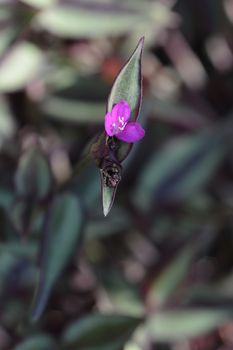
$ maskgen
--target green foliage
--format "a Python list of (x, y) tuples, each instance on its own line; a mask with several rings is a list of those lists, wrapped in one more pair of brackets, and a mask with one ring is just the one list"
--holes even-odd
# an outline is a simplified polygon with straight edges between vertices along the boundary
[(38, 8), (36, 7), (41, 8), (53, 5), (55, 2), (55, 0), (21, 0), (25, 3), (31, 6), (36, 6), (34, 7)]
[[(232, 119), (233, 82), (232, 21), (231, 1), (97, 0), (93, 1), (19, 0), (2, 0), (0, 6), (0, 326), (0, 350), (7, 350), (155, 350), (227, 350), (232, 348), (233, 224), (232, 219), (233, 202)], [(104, 128), (104, 114), (122, 99), (128, 101), (132, 110), (131, 121), (138, 119), (146, 131), (145, 137), (133, 146), (113, 138), (107, 138)]]
[(4, 58), (2, 63), (0, 67), (0, 91), (5, 92), (9, 92), (13, 91), (18, 90), (26, 86), (26, 84), (30, 82), (37, 77), (42, 67), (42, 63), (43, 57), (41, 51), (34, 45), (28, 42), (23, 42), (18, 45), (15, 45), (7, 54)]
[[(131, 108), (132, 120), (136, 120), (138, 116), (141, 103), (142, 93), (142, 86), (141, 63), (144, 39), (143, 37), (139, 42), (137, 47), (128, 61), (117, 76), (110, 93), (107, 106), (107, 111), (110, 112), (115, 104), (122, 100), (124, 100), (128, 102)], [(127, 157), (133, 145), (125, 142), (118, 142), (116, 151), (114, 152), (114, 156), (112, 159), (112, 153), (105, 155), (106, 151), (102, 151), (103, 146), (106, 150), (106, 142), (105, 137), (102, 142), (103, 135), (101, 135), (98, 142), (100, 143), (98, 150), (98, 156), (100, 159), (104, 156), (106, 160), (114, 161), (122, 162)], [(107, 216), (113, 204), (117, 188), (117, 186), (113, 187), (106, 186), (104, 179), (105, 174), (103, 169), (101, 169), (101, 180), (102, 202), (104, 216)]]
[(1, 243), (0, 246), (0, 250), (3, 254), (3, 252), (7, 252), (15, 256), (21, 256), (25, 258), (25, 257), (33, 259), (35, 259), (37, 248), (35, 244), (31, 243), (23, 244), (19, 244), (19, 242), (16, 242), (12, 241), (14, 242), (5, 243)]
[(180, 340), (202, 335), (213, 330), (218, 326), (230, 319), (232, 316), (232, 312), (228, 310), (224, 309), (215, 309), (211, 310), (205, 309), (197, 308), (193, 310), (176, 310), (160, 312), (154, 317), (148, 320), (148, 327), (149, 331), (153, 338), (157, 341), (169, 341)]
[(22, 342), (22, 343), (16, 346), (15, 350), (36, 350), (34, 349), (41, 350), (49, 350), (56, 349), (55, 341), (51, 338), (48, 336), (41, 334), (39, 335), (35, 335)]
[(105, 105), (102, 103), (84, 102), (78, 101), (72, 101), (62, 98), (52, 97), (43, 102), (42, 109), (50, 118), (59, 121), (64, 122), (76, 123), (85, 125), (87, 122), (94, 123), (102, 124), (103, 120), (103, 115), (105, 111)]
[[(142, 96), (142, 85), (141, 64), (144, 41), (144, 38), (141, 38), (136, 49), (126, 64), (122, 69), (118, 75), (112, 87), (108, 101), (107, 108), (107, 112), (111, 111), (114, 105), (118, 102), (122, 100), (126, 100), (129, 104), (131, 109), (131, 120), (136, 120), (138, 116), (140, 108)], [(116, 153), (117, 159), (121, 162), (126, 158), (131, 148), (131, 145), (123, 142), (122, 141), (120, 146)]]
[(63, 338), (63, 343), (65, 348), (70, 349), (74, 349), (78, 348), (84, 350), (91, 349), (116, 350), (120, 350), (126, 341), (134, 330), (139, 324), (143, 320), (127, 316), (106, 314), (106, 315), (97, 314), (93, 314), (69, 326), (65, 331)]
[(18, 196), (23, 197), (32, 197), (38, 200), (45, 198), (51, 190), (52, 186), (52, 181), (50, 168), (47, 159), (40, 150), (36, 149), (30, 149), (24, 153), (20, 156), (18, 167), (16, 171), (15, 178), (16, 192)]
[(85, 6), (77, 6), (73, 7), (69, 6), (58, 6), (47, 9), (36, 17), (36, 24), (56, 35), (67, 38), (87, 38), (100, 37), (104, 35), (120, 35), (129, 32), (136, 21), (137, 22), (141, 17), (136, 13), (132, 11), (119, 11), (119, 13), (111, 11), (105, 11), (85, 8)]
[(197, 244), (192, 244), (191, 246), (185, 247), (176, 253), (174, 257), (168, 263), (157, 277), (151, 286), (148, 297), (148, 302), (157, 306), (161, 305), (166, 303), (166, 302), (177, 289), (181, 283), (187, 275), (190, 268), (191, 263), (197, 250)]
[(139, 178), (135, 193), (135, 204), (141, 208), (148, 210), (153, 201), (164, 200), (171, 201), (185, 199), (200, 190), (206, 185), (213, 175), (221, 161), (224, 159), (229, 143), (220, 129), (212, 130), (214, 131), (203, 132), (198, 135), (192, 136), (185, 136), (179, 139), (171, 140), (158, 154), (152, 155), (143, 172), (141, 178)]
[(139, 42), (137, 47), (135, 51), (132, 55), (129, 60), (118, 75), (113, 85), (108, 101), (107, 111), (110, 112), (116, 103), (122, 100), (126, 100), (129, 104), (131, 108), (132, 112), (132, 120), (136, 120), (138, 115), (141, 101), (142, 90), (141, 92), (141, 62), (143, 46), (144, 42), (144, 37)]
[(103, 210), (104, 216), (107, 216), (113, 204), (117, 188), (118, 187), (113, 188), (102, 185), (102, 200)]
[(44, 219), (45, 220), (44, 237), (42, 244), (43, 253), (42, 253), (40, 265), (41, 265), (41, 269), (32, 312), (32, 316), (33, 320), (37, 320), (40, 316), (44, 309), (51, 291), (70, 259), (81, 239), (83, 222), (82, 212), (80, 204), (77, 198), (71, 194), (62, 194), (56, 198), (55, 198)]

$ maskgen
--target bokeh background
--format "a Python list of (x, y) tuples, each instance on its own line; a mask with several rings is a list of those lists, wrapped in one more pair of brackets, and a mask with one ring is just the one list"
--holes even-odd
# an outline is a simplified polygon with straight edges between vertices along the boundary
[[(233, 162), (232, 153), (233, 123), (233, 0), (227, 0), (66, 0), (0, 0), (0, 349), (33, 350), (67, 349), (96, 350), (228, 350), (233, 349)], [(115, 78), (131, 54), (142, 36), (146, 36), (143, 60), (143, 99), (140, 120), (146, 130), (146, 137), (134, 147), (123, 165), (123, 177), (118, 189), (114, 205), (109, 215), (105, 218), (102, 211), (99, 171), (94, 162), (86, 163), (81, 160), (86, 149), (95, 135), (102, 131), (107, 98)]]

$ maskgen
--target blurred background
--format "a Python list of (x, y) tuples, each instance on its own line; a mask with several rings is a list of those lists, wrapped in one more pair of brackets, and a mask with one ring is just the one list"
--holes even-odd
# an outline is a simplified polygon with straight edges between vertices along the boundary
[[(33, 350), (67, 349), (96, 350), (233, 350), (233, 159), (232, 155), (233, 123), (233, 0), (227, 0), (59, 0), (0, 0), (0, 349)], [(146, 137), (134, 147), (123, 164), (123, 175), (111, 213), (105, 218), (102, 211), (99, 170), (93, 161), (87, 164), (79, 161), (93, 137), (102, 131), (107, 98), (115, 78), (133, 51), (142, 35), (146, 37), (143, 59), (143, 101), (139, 120), (146, 130)]]

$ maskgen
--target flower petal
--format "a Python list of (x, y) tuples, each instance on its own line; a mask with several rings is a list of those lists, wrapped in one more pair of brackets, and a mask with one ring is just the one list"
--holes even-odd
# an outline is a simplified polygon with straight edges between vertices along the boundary
[(145, 130), (142, 127), (138, 122), (128, 122), (123, 131), (115, 135), (117, 138), (125, 142), (129, 143), (133, 143), (138, 141), (143, 138), (145, 134)]
[(105, 116), (105, 129), (106, 133), (110, 136), (113, 136), (114, 134), (113, 130), (112, 125), (114, 122), (114, 121), (110, 112), (108, 112)]
[(122, 100), (116, 104), (113, 108), (111, 112), (108, 112), (105, 116), (105, 127), (106, 133), (110, 136), (116, 135), (118, 133), (124, 128), (127, 121), (129, 120), (131, 111), (130, 107), (127, 101)]
[(115, 105), (114, 106), (111, 113), (112, 117), (114, 120), (114, 122), (118, 123), (119, 121), (119, 117), (123, 118), (125, 123), (126, 122), (129, 120), (131, 112), (131, 109), (127, 101), (123, 100), (121, 100)]

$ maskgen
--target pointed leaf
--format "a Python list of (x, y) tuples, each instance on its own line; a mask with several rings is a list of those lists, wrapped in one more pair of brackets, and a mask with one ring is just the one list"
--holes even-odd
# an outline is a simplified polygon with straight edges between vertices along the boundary
[(77, 198), (71, 194), (66, 193), (58, 196), (54, 201), (50, 209), (47, 213), (43, 243), (42, 247), (41, 268), (38, 285), (35, 295), (34, 303), (32, 313), (32, 319), (37, 320), (43, 312), (52, 289), (54, 285), (65, 268), (73, 254), (78, 248), (80, 241), (82, 232), (83, 218), (81, 206)]
[(137, 326), (143, 321), (139, 318), (121, 315), (100, 314), (96, 313), (75, 322), (65, 330), (63, 337), (63, 343), (65, 348), (71, 350), (71, 349), (90, 350), (88, 349), (97, 350), (99, 349), (104, 350), (121, 350), (123, 346)]
[(113, 105), (120, 101), (124, 100), (128, 102), (130, 106), (131, 110), (131, 116), (130, 120), (136, 120), (138, 116), (141, 104), (142, 90), (141, 62), (144, 43), (144, 38), (141, 38), (135, 50), (132, 55), (122, 69), (118, 75), (113, 85), (109, 96), (107, 108), (107, 112), (111, 112)]
[[(101, 181), (102, 203), (105, 217), (109, 212), (113, 203), (117, 186), (121, 178), (121, 169), (120, 162), (122, 162), (128, 154), (133, 144), (131, 144), (117, 140), (106, 138), (106, 134), (102, 133), (97, 140), (92, 146), (91, 154), (96, 161), (101, 170)], [(137, 47), (128, 61), (119, 74), (114, 83), (109, 98), (107, 108), (108, 112), (112, 111), (114, 104), (115, 104), (122, 100), (127, 101), (130, 106), (131, 112), (131, 120), (135, 120), (137, 119), (141, 103), (142, 91), (141, 86), (142, 82), (141, 73), (141, 60), (144, 41), (143, 37), (139, 42)], [(110, 145), (110, 141), (114, 143), (114, 145)]]
[[(138, 116), (140, 108), (142, 96), (142, 85), (141, 64), (144, 41), (144, 38), (141, 38), (136, 49), (117, 77), (113, 85), (108, 101), (107, 112), (111, 112), (113, 105), (120, 101), (124, 100), (128, 102), (130, 106), (131, 110), (131, 116), (130, 121), (136, 120)], [(124, 160), (128, 154), (132, 146), (131, 144), (120, 142), (120, 146), (117, 152), (117, 158), (120, 162)]]
[(102, 196), (102, 203), (104, 216), (107, 216), (111, 209), (113, 204), (117, 188), (117, 187), (114, 188), (105, 186), (102, 182), (101, 188)]

